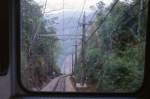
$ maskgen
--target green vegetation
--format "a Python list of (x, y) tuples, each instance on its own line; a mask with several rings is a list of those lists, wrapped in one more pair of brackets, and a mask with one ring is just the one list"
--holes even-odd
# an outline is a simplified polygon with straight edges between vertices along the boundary
[[(90, 30), (86, 32), (88, 35), (85, 42), (84, 42), (83, 38), (81, 43), (86, 46), (82, 50), (82, 46), (78, 51), (77, 59), (77, 65), (73, 67), (75, 68), (74, 73), (76, 82), (82, 84), (86, 83), (88, 86), (93, 86), (97, 92), (132, 92), (136, 91), (141, 87), (144, 75), (145, 52), (146, 34), (146, 24), (147, 0), (134, 0), (131, 3), (130, 0), (118, 1), (114, 7), (113, 4), (118, 0), (114, 0), (114, 1), (110, 6), (106, 6), (101, 0), (97, 5), (97, 10), (96, 17), (91, 27), (94, 27)], [(53, 24), (58, 17), (54, 17), (47, 21), (44, 17), (44, 7), (39, 6), (37, 3), (32, 0), (21, 0), (21, 17), (22, 21), (21, 44), (21, 79), (24, 86), (30, 90), (39, 90), (45, 85), (53, 78), (59, 75), (61, 71), (57, 64), (60, 47), (60, 42), (58, 42), (58, 38), (55, 36), (41, 36), (47, 34), (51, 34), (55, 35), (56, 31)], [(92, 30), (93, 32), (95, 28), (99, 27), (95, 33), (90, 37)], [(85, 63), (85, 66), (82, 64)], [(67, 44), (67, 48), (69, 47)]]
[[(134, 1), (130, 3), (126, 1), (119, 1), (113, 9), (108, 16), (106, 20), (98, 30), (87, 43), (86, 46), (86, 52), (87, 62), (86, 60), (87, 65), (83, 68), (86, 72), (86, 83), (88, 84), (92, 84), (96, 85), (97, 91), (100, 92), (132, 92), (136, 91), (141, 87), (144, 75), (145, 52), (146, 30), (146, 0), (142, 0), (144, 2), (139, 2), (140, 0), (132, 0)], [(95, 27), (96, 27), (100, 26), (107, 12), (109, 11), (113, 4), (112, 4), (106, 8), (103, 5), (103, 3), (100, 3), (98, 7), (99, 13), (97, 14)], [(80, 82), (80, 77), (82, 70), (77, 68), (82, 64), (78, 63), (78, 66), (76, 66), (76, 78), (77, 82)], [(77, 59), (80, 60), (80, 57)]]
[(21, 16), (22, 21), (22, 25), (21, 42), (21, 79), (24, 86), (30, 90), (37, 89), (39, 89), (53, 77), (56, 76), (53, 74), (57, 74), (60, 73), (59, 67), (57, 66), (56, 61), (59, 51), (59, 43), (56, 36), (46, 37), (39, 37), (38, 34), (56, 34), (56, 32), (54, 28), (50, 25), (47, 24), (44, 18), (44, 16), (42, 12), (43, 9), (37, 3), (32, 0), (21, 0), (21, 10), (22, 18)]

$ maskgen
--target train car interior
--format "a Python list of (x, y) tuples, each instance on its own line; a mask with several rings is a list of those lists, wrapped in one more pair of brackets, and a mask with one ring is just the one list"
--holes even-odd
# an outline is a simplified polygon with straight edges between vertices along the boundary
[(150, 24), (150, 11), (149, 0), (1, 0), (0, 7), (0, 99), (150, 99)]

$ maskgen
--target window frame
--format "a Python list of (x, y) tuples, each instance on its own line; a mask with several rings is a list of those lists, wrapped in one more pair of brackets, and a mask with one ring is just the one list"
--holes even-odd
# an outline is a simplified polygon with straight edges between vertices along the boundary
[[(12, 80), (14, 88), (15, 89), (11, 89), (14, 91), (14, 94), (22, 94), (26, 96), (26, 95), (33, 96), (47, 96), (62, 97), (66, 96), (67, 97), (71, 97), (69, 96), (76, 97), (109, 97), (135, 97), (142, 96), (146, 90), (146, 85), (150, 86), (149, 85), (147, 79), (150, 78), (148, 75), (149, 75), (150, 67), (147, 66), (150, 64), (149, 61), (148, 63), (150, 57), (149, 54), (150, 56), (149, 48), (150, 50), (150, 45), (149, 37), (150, 39), (150, 34), (148, 33), (150, 30), (149, 28), (147, 28), (146, 40), (146, 50), (145, 61), (145, 65), (144, 80), (142, 86), (137, 92), (133, 93), (90, 93), (86, 92), (82, 93), (76, 92), (75, 93), (69, 92), (59, 93), (61, 92), (41, 92), (31, 91), (25, 88), (21, 82), (20, 64), (20, 42), (21, 26), (20, 19), (21, 21), (20, 14), (20, 8), (21, 8), (20, 4), (20, 0), (11, 0), (11, 5), (10, 5), (12, 8), (10, 12), (11, 12), (11, 18), (12, 16), (11, 20), (12, 24), (11, 26), (12, 30), (12, 34), (11, 36), (12, 38), (12, 43), (11, 41), (12, 47), (11, 45), (12, 51), (12, 60), (11, 58), (12, 64), (12, 70), (11, 70), (13, 74), (12, 77), (13, 80)], [(148, 9), (148, 20), (149, 20), (150, 12)], [(147, 27), (150, 25), (150, 22), (148, 21), (148, 23)], [(147, 91), (146, 93), (148, 93)]]

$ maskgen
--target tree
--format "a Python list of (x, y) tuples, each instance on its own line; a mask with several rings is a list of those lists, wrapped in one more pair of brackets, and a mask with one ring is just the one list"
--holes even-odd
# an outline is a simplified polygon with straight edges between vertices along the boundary
[[(57, 57), (56, 52), (57, 54), (59, 50), (57, 37), (56, 36), (48, 37), (41, 37), (36, 35), (41, 34), (56, 34), (56, 32), (52, 25), (47, 25), (48, 23), (43, 19), (45, 19), (40, 6), (35, 2), (31, 0), (22, 0), (21, 3), (21, 15), (22, 23), (21, 42), (21, 77), (23, 85), (27, 88), (31, 90), (34, 88), (41, 89), (44, 83), (48, 83), (50, 76), (52, 76), (53, 71), (60, 73), (58, 72), (60, 72), (56, 64)], [(51, 26), (52, 27), (47, 27), (47, 26)]]
[[(137, 1), (139, 0), (134, 0), (133, 2), (121, 1), (118, 2), (110, 13), (105, 21), (102, 25), (101, 24), (107, 11), (108, 13), (111, 7), (112, 7), (113, 3), (109, 6), (106, 8), (105, 6), (102, 11), (101, 9), (102, 5), (98, 6), (99, 13), (98, 13), (96, 18), (95, 20), (97, 21), (95, 25), (96, 27), (101, 26), (98, 30), (95, 35), (91, 37), (91, 38), (87, 43), (87, 64), (86, 73), (88, 80), (91, 84), (95, 84), (96, 82), (97, 90), (97, 91), (102, 92), (133, 92), (139, 89), (142, 83), (144, 71), (144, 65), (145, 49), (145, 45), (146, 39), (145, 41), (146, 31), (145, 33), (146, 24), (145, 26), (146, 20), (146, 15), (142, 17), (139, 21), (139, 18), (142, 15), (138, 13), (141, 13), (145, 14), (145, 10), (140, 10), (140, 12), (139, 11), (141, 4)], [(141, 33), (140, 31), (140, 36), (136, 35), (138, 34), (139, 27), (140, 27)], [(77, 72), (80, 73), (80, 69), (77, 69)], [(145, 2), (143, 2), (144, 7), (146, 6)], [(99, 40), (98, 44), (97, 42), (97, 37)], [(100, 45), (99, 47), (96, 45)], [(139, 23), (140, 20), (140, 26)]]

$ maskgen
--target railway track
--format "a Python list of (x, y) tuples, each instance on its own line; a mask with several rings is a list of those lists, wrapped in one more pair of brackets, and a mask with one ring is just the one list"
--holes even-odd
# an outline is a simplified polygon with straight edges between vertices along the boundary
[(41, 91), (46, 92), (75, 92), (76, 91), (72, 84), (72, 83), (70, 79), (70, 75), (62, 75), (60, 76), (55, 78), (48, 83), (45, 87), (41, 89)]
[(66, 75), (61, 77), (57, 80), (57, 81), (53, 89), (53, 92), (65, 92), (65, 88), (66, 78), (67, 76)]

